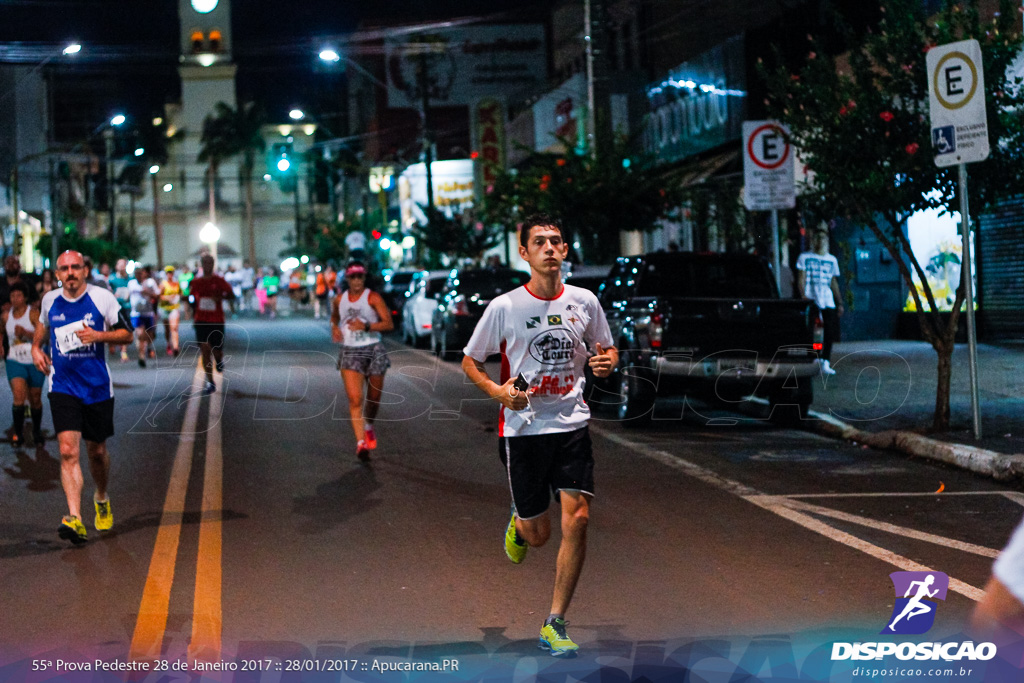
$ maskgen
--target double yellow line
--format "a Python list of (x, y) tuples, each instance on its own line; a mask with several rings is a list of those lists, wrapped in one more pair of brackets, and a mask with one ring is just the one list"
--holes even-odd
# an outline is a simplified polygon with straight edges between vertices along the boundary
[[(186, 497), (193, 461), (194, 447), (201, 401), (193, 397), (188, 402), (180, 434), (169, 485), (129, 653), (129, 660), (151, 661), (162, 657), (176, 562), (185, 510)], [(222, 636), (222, 497), (223, 465), (221, 418), (224, 396), (222, 376), (217, 376), (218, 391), (209, 397), (202, 503), (193, 615), (192, 635), (188, 650), (188, 660), (215, 661), (220, 659)], [(190, 391), (192, 396), (199, 396), (206, 378), (200, 364), (193, 378)]]

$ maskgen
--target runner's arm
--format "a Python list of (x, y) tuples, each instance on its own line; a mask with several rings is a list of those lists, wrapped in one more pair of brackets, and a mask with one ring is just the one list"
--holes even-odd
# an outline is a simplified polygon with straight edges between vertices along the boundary
[(499, 402), (504, 406), (516, 411), (525, 409), (529, 405), (526, 393), (518, 390), (513, 385), (517, 378), (512, 377), (503, 385), (496, 384), (487, 374), (483, 363), (465, 354), (462, 363), (463, 370), (469, 380), (489, 397)]
[(394, 324), (387, 306), (380, 295), (375, 292), (371, 292), (368, 301), (380, 317), (380, 321), (376, 323), (370, 323), (367, 327), (366, 331), (389, 332), (394, 330)]

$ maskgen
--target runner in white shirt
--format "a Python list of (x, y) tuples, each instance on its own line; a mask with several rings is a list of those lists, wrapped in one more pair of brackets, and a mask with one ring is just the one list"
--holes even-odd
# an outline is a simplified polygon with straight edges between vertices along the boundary
[[(545, 545), (552, 529), (548, 511), (551, 492), (556, 492), (560, 501), (562, 538), (558, 555), (551, 611), (540, 632), (540, 646), (556, 656), (570, 655), (579, 648), (566, 634), (564, 617), (581, 571), (585, 552), (590, 499), (593, 495), (593, 461), (587, 424), (590, 412), (583, 399), (584, 367), (588, 362), (596, 377), (607, 377), (619, 361), (605, 316), (593, 292), (561, 283), (561, 266), (569, 250), (558, 221), (546, 215), (530, 216), (521, 228), (519, 255), (531, 265), (531, 282), (492, 300), (464, 350), (463, 369), (472, 383), (501, 404), (499, 420), (499, 455), (506, 467), (512, 496), (512, 514), (505, 531), (505, 551), (511, 561), (518, 564), (525, 558), (527, 547)], [(483, 366), (488, 355), (502, 353), (501, 385), (490, 379)], [(527, 385), (515, 386), (520, 375)]]

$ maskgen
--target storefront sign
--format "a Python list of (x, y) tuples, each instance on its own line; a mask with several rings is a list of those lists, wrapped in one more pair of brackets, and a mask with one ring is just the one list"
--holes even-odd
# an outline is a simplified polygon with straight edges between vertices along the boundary
[(742, 36), (737, 36), (670, 71), (665, 79), (648, 87), (647, 94), (650, 110), (644, 134), (645, 150), (660, 162), (671, 163), (740, 138), (742, 122), (745, 117), (745, 100), (746, 96), (744, 54)]
[(544, 89), (547, 77), (547, 64), (545, 32), (542, 24), (512, 24), (434, 29), (429, 35), (400, 35), (385, 40), (388, 87), (388, 106), (394, 108), (420, 108), (422, 88), (420, 74), (421, 65), (425, 65), (428, 95), (432, 106), (471, 105), (478, 99), (516, 93), (534, 93)]

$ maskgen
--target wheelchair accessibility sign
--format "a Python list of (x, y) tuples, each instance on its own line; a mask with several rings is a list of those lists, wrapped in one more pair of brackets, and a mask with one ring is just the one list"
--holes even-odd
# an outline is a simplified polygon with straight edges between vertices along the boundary
[(990, 150), (988, 135), (983, 66), (980, 46), (976, 40), (966, 40), (935, 47), (928, 52), (926, 60), (928, 75), (932, 139), (936, 166), (943, 167), (980, 161), (988, 158)]
[(932, 130), (932, 141), (936, 154), (949, 154), (956, 151), (955, 126), (945, 126)]

